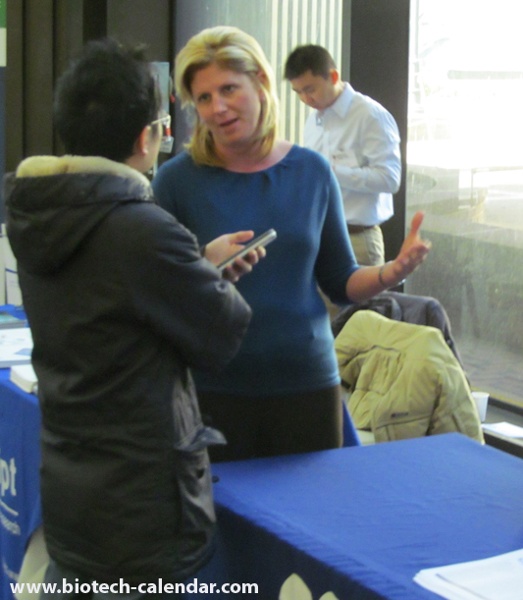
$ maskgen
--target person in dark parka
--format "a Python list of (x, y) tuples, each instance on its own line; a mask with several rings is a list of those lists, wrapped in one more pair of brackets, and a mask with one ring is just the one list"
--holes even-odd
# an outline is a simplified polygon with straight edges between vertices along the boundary
[[(252, 313), (231, 282), (247, 272), (264, 252), (252, 253), (223, 275), (201, 252), (195, 236), (156, 204), (146, 173), (156, 163), (166, 116), (161, 114), (157, 82), (144, 56), (109, 39), (90, 43), (57, 83), (54, 121), (67, 155), (27, 157), (5, 181), (8, 237), (18, 262), (20, 286), (34, 342), (32, 361), (38, 378), (42, 423), (41, 491), (45, 537), (51, 560), (47, 581), (74, 577), (79, 582), (126, 582), (131, 586), (159, 580), (179, 582), (194, 574), (208, 559), (212, 551), (214, 516), (207, 446), (224, 438), (202, 424), (189, 368), (220, 369), (236, 354)], [(203, 250), (215, 264), (241, 246), (254, 232), (240, 232), (219, 237)], [(135, 593), (132, 598), (158, 597)]]

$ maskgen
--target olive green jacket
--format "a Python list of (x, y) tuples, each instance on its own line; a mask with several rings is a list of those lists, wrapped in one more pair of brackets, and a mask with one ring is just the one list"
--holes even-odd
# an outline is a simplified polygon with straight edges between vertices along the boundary
[(401, 322), (389, 319), (371, 310), (362, 310), (355, 313), (347, 322), (335, 340), (335, 345), (342, 382), (350, 389), (349, 410), (357, 429), (371, 429), (377, 442), (411, 438), (450, 432), (460, 432), (479, 441), (484, 441), (481, 425), (465, 374), (457, 359), (445, 341), (441, 331), (432, 327)]

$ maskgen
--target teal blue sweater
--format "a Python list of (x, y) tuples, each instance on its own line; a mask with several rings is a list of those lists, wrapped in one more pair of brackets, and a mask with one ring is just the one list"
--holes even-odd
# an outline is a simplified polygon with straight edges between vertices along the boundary
[(237, 283), (237, 288), (253, 309), (253, 318), (239, 353), (225, 369), (217, 374), (195, 373), (197, 387), (202, 390), (255, 396), (294, 393), (323, 389), (340, 382), (328, 315), (317, 289), (318, 285), (334, 302), (347, 303), (345, 287), (348, 277), (358, 268), (350, 243), (344, 217), (339, 186), (326, 160), (317, 153), (294, 145), (285, 158), (269, 169), (253, 173), (236, 173), (219, 168), (197, 166), (185, 151), (162, 165), (152, 184), (159, 203), (197, 236), (201, 245), (225, 233), (253, 229), (257, 235), (270, 228), (277, 230), (278, 238), (267, 247), (267, 257)]

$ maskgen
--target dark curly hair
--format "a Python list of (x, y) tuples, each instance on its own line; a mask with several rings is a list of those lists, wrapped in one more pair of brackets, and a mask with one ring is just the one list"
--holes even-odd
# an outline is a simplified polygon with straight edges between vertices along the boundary
[(132, 155), (134, 143), (145, 126), (157, 118), (161, 104), (157, 81), (145, 57), (144, 47), (126, 49), (112, 38), (88, 42), (78, 59), (74, 61), (57, 81), (54, 104), (54, 124), (68, 154), (87, 156), (101, 156), (121, 163)]

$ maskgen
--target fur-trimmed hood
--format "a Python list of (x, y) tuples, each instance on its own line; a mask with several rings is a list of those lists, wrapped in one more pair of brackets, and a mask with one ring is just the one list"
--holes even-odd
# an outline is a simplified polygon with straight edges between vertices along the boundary
[(122, 203), (153, 201), (154, 197), (149, 181), (145, 176), (127, 165), (99, 157), (63, 156), (38, 156), (26, 159), (19, 166), (15, 174), (10, 174), (5, 177), (4, 194), (6, 201), (6, 223), (9, 240), (18, 263), (29, 272), (39, 274), (50, 273), (62, 266), (105, 217)]

